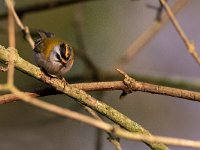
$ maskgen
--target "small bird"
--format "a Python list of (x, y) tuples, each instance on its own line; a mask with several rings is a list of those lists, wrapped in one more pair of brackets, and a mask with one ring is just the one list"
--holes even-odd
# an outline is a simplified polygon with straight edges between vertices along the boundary
[(61, 39), (55, 38), (53, 33), (41, 31), (37, 33), (41, 36), (39, 38), (35, 40), (34, 54), (36, 63), (45, 74), (50, 76), (51, 77), (56, 77), (63, 78), (64, 74), (70, 70), (73, 64), (74, 60), (74, 52), (72, 48), (68, 43)]

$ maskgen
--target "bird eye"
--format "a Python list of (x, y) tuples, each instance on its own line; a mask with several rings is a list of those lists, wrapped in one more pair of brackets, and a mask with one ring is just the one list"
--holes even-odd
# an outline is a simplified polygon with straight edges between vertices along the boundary
[(56, 54), (56, 58), (59, 60), (61, 60), (60, 56), (57, 52)]

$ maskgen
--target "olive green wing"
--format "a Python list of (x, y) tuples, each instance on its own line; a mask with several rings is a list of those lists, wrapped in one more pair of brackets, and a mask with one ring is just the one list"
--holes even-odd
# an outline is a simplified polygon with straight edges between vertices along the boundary
[(38, 30), (39, 38), (37, 38), (34, 42), (35, 45), (33, 51), (38, 52), (36, 53), (40, 53), (43, 46), (43, 44), (41, 44), (42, 41), (47, 38), (51, 38), (55, 36), (54, 35), (53, 33), (40, 30), (39, 32)]

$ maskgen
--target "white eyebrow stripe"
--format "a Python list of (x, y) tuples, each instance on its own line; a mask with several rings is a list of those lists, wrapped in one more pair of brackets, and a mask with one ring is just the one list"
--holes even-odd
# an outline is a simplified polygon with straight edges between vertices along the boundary
[(59, 46), (55, 46), (53, 51), (56, 53), (58, 53), (61, 57), (60, 48)]

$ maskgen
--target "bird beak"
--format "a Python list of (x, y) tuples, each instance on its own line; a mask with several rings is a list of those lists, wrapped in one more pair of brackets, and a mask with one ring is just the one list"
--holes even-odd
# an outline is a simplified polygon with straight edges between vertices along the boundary
[(61, 58), (61, 64), (66, 67), (67, 63), (67, 61), (65, 59)]

